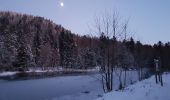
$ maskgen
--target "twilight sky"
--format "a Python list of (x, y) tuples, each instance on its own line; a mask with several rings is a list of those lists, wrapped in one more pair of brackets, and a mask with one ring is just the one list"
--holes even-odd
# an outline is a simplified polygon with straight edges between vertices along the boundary
[[(119, 12), (121, 17), (124, 18), (128, 18), (130, 19), (129, 24), (130, 30), (128, 30), (132, 33), (136, 40), (140, 40), (143, 43), (151, 44), (156, 43), (160, 40), (164, 42), (170, 41), (170, 0), (0, 0), (0, 11), (11, 11), (18, 12), (26, 14), (36, 15), (44, 17), (53, 21), (57, 24), (61, 24), (61, 25), (75, 33), (80, 34), (88, 34), (88, 24), (90, 24), (94, 21), (94, 17), (95, 15), (105, 11), (106, 10), (110, 11), (115, 9)], [(64, 6), (62, 8), (60, 5), (60, 1), (64, 2)]]

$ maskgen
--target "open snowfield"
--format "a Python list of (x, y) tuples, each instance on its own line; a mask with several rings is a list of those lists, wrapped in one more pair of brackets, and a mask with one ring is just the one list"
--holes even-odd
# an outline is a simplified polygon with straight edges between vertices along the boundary
[[(0, 100), (92, 100), (96, 99), (104, 94), (102, 89), (100, 77), (102, 77), (98, 74), (92, 74), (88, 75), (70, 76), (64, 76), (49, 78), (40, 79), (30, 80), (10, 81), (0, 80)], [(136, 82), (138, 77), (136, 71), (128, 71), (127, 74), (127, 84), (129, 84), (133, 81), (134, 82)], [(113, 81), (114, 87), (112, 87), (116, 90), (117, 89), (119, 84), (118, 78), (115, 74), (114, 76), (114, 83)]]
[(170, 74), (164, 74), (163, 77), (164, 84), (163, 88), (160, 84), (156, 84), (155, 81), (155, 77), (153, 76), (150, 78), (137, 83), (133, 85), (129, 86), (122, 91), (114, 91), (106, 94), (102, 97), (95, 100), (170, 100)]

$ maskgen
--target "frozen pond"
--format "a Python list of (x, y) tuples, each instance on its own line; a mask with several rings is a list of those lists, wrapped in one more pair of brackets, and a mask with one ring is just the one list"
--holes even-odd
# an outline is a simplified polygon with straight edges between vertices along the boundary
[(100, 89), (101, 85), (100, 81), (92, 76), (82, 75), (84, 76), (66, 76), (50, 78), (41, 79), (31, 80), (12, 81), (0, 81), (0, 100), (50, 100), (54, 98), (59, 98), (64, 96), (78, 94), (80, 93), (85, 94), (84, 92), (91, 91), (102, 91), (102, 89)]
[[(98, 74), (90, 74), (90, 75), (70, 76), (64, 76), (49, 78), (40, 79), (30, 80), (10, 81), (8, 81), (0, 80), (0, 100), (92, 100), (100, 96), (102, 96), (103, 92), (100, 79), (100, 75)], [(130, 84), (131, 81), (136, 81), (137, 79), (137, 72), (134, 72), (130, 71), (128, 72), (127, 73), (127, 84)], [(115, 74), (113, 79), (114, 83), (114, 89), (118, 88), (118, 76), (117, 78)]]

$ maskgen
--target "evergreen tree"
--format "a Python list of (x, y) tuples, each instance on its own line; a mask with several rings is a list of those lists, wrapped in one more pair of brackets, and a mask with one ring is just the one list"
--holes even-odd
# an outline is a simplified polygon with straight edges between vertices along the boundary
[(74, 46), (73, 33), (72, 35), (70, 31), (65, 31), (63, 30), (60, 34), (59, 39), (59, 43), (60, 57), (61, 58), (60, 61), (60, 65), (64, 67), (73, 67), (73, 52)]
[(83, 68), (90, 68), (95, 67), (96, 63), (95, 55), (94, 51), (88, 48), (83, 51), (85, 52), (82, 52)]
[(128, 50), (129, 49), (130, 52), (133, 53), (134, 53), (134, 49), (135, 43), (132, 37), (131, 37), (129, 41), (125, 41), (127, 42), (125, 43)]
[(23, 69), (21, 70), (26, 70), (28, 66), (28, 63), (29, 57), (27, 53), (27, 49), (26, 45), (25, 41), (26, 43), (24, 35), (21, 30), (18, 34), (17, 41), (18, 39), (17, 43), (18, 41), (17, 55), (17, 67), (19, 67), (19, 70)]
[(40, 57), (40, 48), (41, 50), (40, 46), (41, 44), (40, 35), (39, 35), (40, 33), (37, 28), (37, 33), (35, 34), (33, 43), (35, 50), (35, 58), (34, 56), (36, 66), (38, 67), (40, 62), (39, 63)]

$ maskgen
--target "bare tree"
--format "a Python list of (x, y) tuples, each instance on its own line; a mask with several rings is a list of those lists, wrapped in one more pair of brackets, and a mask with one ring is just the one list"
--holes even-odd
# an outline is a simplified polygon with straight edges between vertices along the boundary
[(121, 32), (123, 36), (123, 42), (121, 48), (122, 46), (122, 50), (119, 50), (119, 52), (121, 52), (122, 57), (123, 57), (121, 61), (121, 64), (124, 70), (124, 88), (126, 85), (126, 78), (127, 74), (126, 76), (128, 68), (128, 67), (132, 67), (134, 63), (134, 57), (130, 51), (127, 47), (126, 44), (128, 39), (127, 38), (129, 34), (128, 33), (128, 29), (129, 19), (125, 21), (122, 26), (122, 32)]
[[(132, 66), (134, 61), (133, 58), (132, 54), (128, 51), (125, 45), (121, 43), (117, 43), (116, 45), (115, 56), (115, 63), (116, 67), (119, 67), (114, 69), (117, 69), (115, 70), (116, 74), (119, 78), (119, 89), (123, 89), (124, 86), (125, 88), (126, 84), (126, 73), (129, 66)], [(120, 80), (122, 76), (122, 74), (124, 71), (124, 78), (123, 76), (124, 80), (124, 84), (121, 83), (123, 83), (122, 80)]]
[[(115, 46), (117, 45), (117, 39), (121, 38), (123, 35), (124, 34), (125, 41), (127, 37), (127, 35), (128, 21), (122, 23), (122, 21), (120, 19), (118, 12), (114, 11), (111, 14), (106, 11), (101, 15), (96, 17), (94, 21), (95, 24), (94, 25), (95, 32), (100, 36), (100, 49), (101, 67), (101, 72), (103, 88), (104, 92), (107, 92), (112, 91), (113, 83), (113, 71), (115, 66), (116, 66), (116, 61), (115, 61), (117, 57), (116, 53), (119, 52)], [(119, 71), (120, 76), (122, 75), (122, 71)], [(117, 65), (119, 68), (120, 66), (121, 65)], [(121, 67), (123, 67), (122, 65)], [(92, 31), (92, 28), (91, 29)]]
[(128, 19), (127, 22), (126, 20), (122, 27), (122, 31), (124, 35), (124, 40), (126, 43), (127, 37), (128, 33), (127, 35), (128, 32), (127, 31), (129, 21)]
[(115, 65), (113, 62), (114, 62), (115, 56), (115, 50), (116, 48), (114, 47), (116, 42), (116, 40), (120, 35), (120, 34), (123, 30), (122, 31), (122, 27), (120, 27), (121, 23), (120, 25), (119, 15), (115, 10), (114, 12), (110, 14), (107, 12), (103, 13), (101, 16), (97, 16), (94, 21), (95, 21), (95, 26), (94, 24), (96, 31), (95, 31), (100, 37), (100, 48), (101, 54), (100, 52), (101, 60), (101, 72), (103, 88), (104, 92), (107, 92), (112, 91), (113, 77), (113, 69)]
[(119, 81), (119, 85), (118, 89), (121, 90), (123, 89), (122, 76), (123, 69), (120, 67), (118, 69), (118, 65), (116, 68), (115, 66), (115, 75), (118, 77)]

